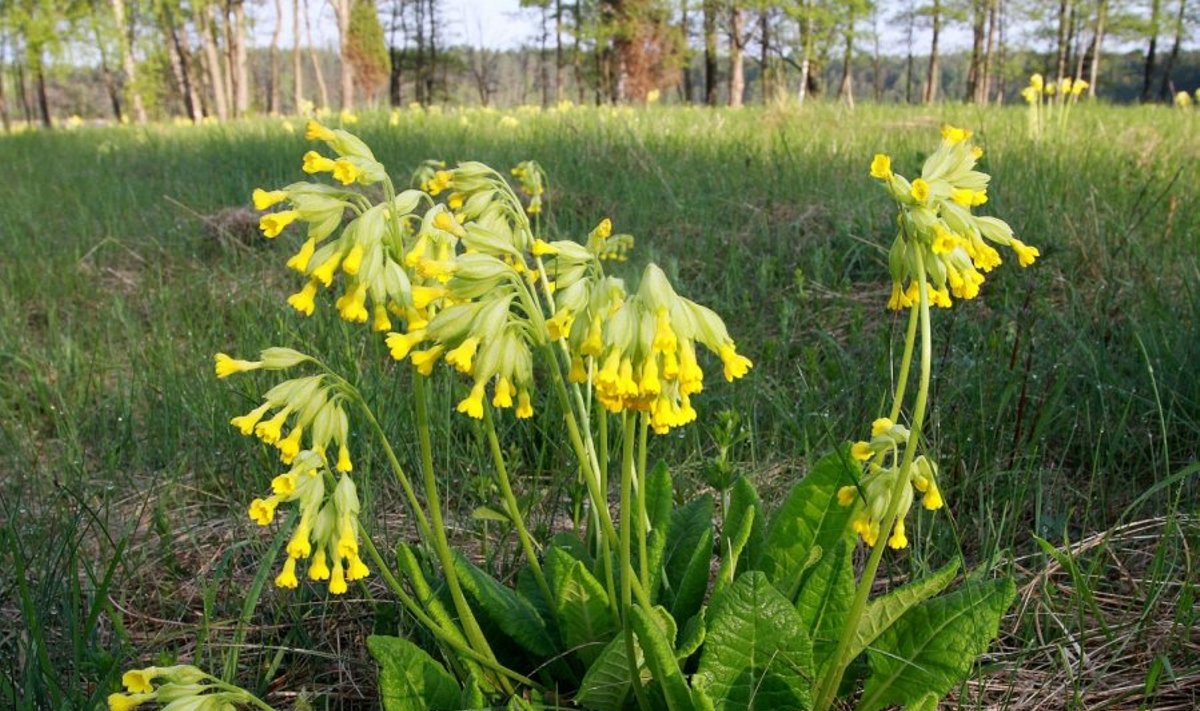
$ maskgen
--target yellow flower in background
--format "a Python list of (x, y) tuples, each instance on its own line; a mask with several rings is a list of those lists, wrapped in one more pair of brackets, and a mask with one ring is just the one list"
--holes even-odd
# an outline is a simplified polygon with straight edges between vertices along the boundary
[(943, 139), (953, 145), (959, 144), (968, 139), (972, 136), (972, 131), (947, 124), (942, 127), (941, 132)]
[(871, 177), (886, 180), (892, 178), (891, 159), (888, 155), (882, 154), (876, 154), (871, 162), (870, 173)]

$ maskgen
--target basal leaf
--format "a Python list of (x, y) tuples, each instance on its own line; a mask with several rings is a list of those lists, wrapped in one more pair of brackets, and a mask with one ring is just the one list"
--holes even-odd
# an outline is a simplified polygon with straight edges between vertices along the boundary
[(676, 588), (670, 611), (674, 618), (687, 620), (696, 614), (702, 606), (709, 579), (713, 544), (713, 530), (711, 526), (703, 530), (690, 559)]
[(459, 686), (443, 666), (414, 644), (398, 637), (371, 635), (367, 641), (368, 649), (379, 665), (379, 690), (382, 706), (385, 711), (449, 711), (459, 708), (461, 693)]
[(813, 546), (820, 546), (824, 551), (833, 550), (838, 542), (850, 538), (848, 524), (853, 508), (838, 505), (836, 494), (839, 487), (853, 483), (853, 468), (848, 452), (841, 450), (820, 459), (792, 490), (783, 504), (773, 515), (768, 527), (762, 555), (758, 566), (788, 599), (794, 600)]
[[(626, 640), (622, 634), (618, 634), (611, 640), (588, 670), (575, 697), (577, 704), (593, 711), (623, 711), (627, 697), (632, 693)], [(677, 632), (676, 623), (663, 607), (655, 606), (655, 617), (664, 639), (675, 639)], [(650, 681), (649, 673), (645, 668), (645, 657), (635, 637), (634, 650), (642, 683)]]
[(676, 649), (676, 656), (682, 662), (699, 650), (706, 637), (706, 611), (702, 608), (699, 612), (687, 621), (681, 630)]
[(958, 561), (953, 561), (928, 576), (896, 589), (876, 599), (869, 604), (860, 622), (854, 638), (848, 650), (848, 657), (852, 659), (857, 656), (912, 607), (944, 590), (953, 581), (958, 569)]
[(652, 601), (657, 601), (663, 573), (663, 568), (673, 508), (673, 490), (670, 476), (666, 464), (660, 461), (646, 476), (646, 506), (650, 529), (647, 538), (647, 559), (650, 578), (650, 588), (648, 592)]
[(554, 577), (556, 614), (565, 649), (574, 650), (585, 664), (591, 664), (599, 655), (605, 644), (611, 639), (617, 628), (617, 624), (612, 614), (607, 593), (601, 584), (580, 561), (573, 560), (567, 565), (557, 565)]
[(940, 697), (967, 677), (977, 657), (985, 651), (998, 633), (1000, 620), (1015, 596), (1015, 585), (1011, 579), (1006, 579), (970, 584), (944, 596), (927, 600), (912, 608), (885, 631), (867, 651), (871, 668), (859, 707), (860, 711), (873, 711), (889, 706), (919, 703), (930, 694)]
[(461, 585), (477, 603), (489, 620), (526, 650), (539, 657), (545, 658), (555, 654), (555, 644), (537, 611), (531, 603), (472, 564), (456, 551), (455, 562)]
[(855, 582), (850, 556), (850, 547), (846, 541), (841, 541), (823, 556), (804, 578), (797, 597), (796, 605), (803, 627), (811, 638), (814, 658), (820, 666), (832, 656), (847, 622), (855, 590)]
[(711, 495), (704, 495), (673, 511), (670, 520), (664, 560), (667, 586), (676, 589), (689, 566), (698, 542), (706, 531), (711, 535), (714, 507), (714, 501)]
[(730, 491), (729, 506), (725, 513), (723, 530), (736, 531), (741, 528), (743, 519), (749, 516), (753, 516), (753, 523), (745, 541), (739, 552), (739, 564), (736, 572), (757, 569), (757, 563), (761, 554), (765, 535), (765, 518), (762, 505), (755, 488), (748, 478), (744, 475), (736, 479)]
[(651, 614), (638, 606), (631, 609), (631, 622), (639, 644), (642, 649), (655, 681), (659, 683), (670, 711), (691, 711), (691, 695), (675, 656), (671, 643), (663, 633), (662, 628), (651, 618)]
[(708, 633), (693, 684), (710, 696), (717, 711), (741, 711), (793, 709), (807, 709), (811, 706), (812, 650), (798, 613), (761, 572), (752, 571), (741, 576), (720, 596), (714, 599), (708, 611)]

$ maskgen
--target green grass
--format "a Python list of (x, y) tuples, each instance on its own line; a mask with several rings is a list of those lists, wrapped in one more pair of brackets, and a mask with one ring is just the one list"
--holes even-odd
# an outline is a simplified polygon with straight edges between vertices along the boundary
[[(649, 258), (661, 263), (683, 294), (716, 308), (756, 367), (745, 381), (711, 384), (699, 401), (700, 422), (652, 444), (690, 491), (702, 489), (719, 410), (736, 409), (751, 435), (731, 456), (773, 501), (804, 471), (806, 462), (863, 433), (886, 399), (902, 325), (886, 310), (886, 251), (894, 232), (888, 197), (866, 176), (872, 153), (891, 152), (897, 172), (914, 174), (944, 120), (973, 127), (987, 150), (983, 167), (994, 176), (986, 213), (1003, 217), (1044, 256), (1029, 270), (1008, 263), (991, 275), (980, 300), (937, 312), (930, 449), (940, 459), (949, 514), (922, 514), (910, 534), (915, 547), (892, 564), (893, 575), (932, 567), (961, 551), (971, 565), (1010, 554), (1031, 595), (1014, 618), (988, 684), (962, 690), (963, 704), (1023, 705), (1027, 670), (1044, 671), (1046, 698), (1063, 707), (1090, 708), (1110, 697), (1117, 671), (1140, 688), (1113, 701), (1118, 707), (1192, 691), (1199, 666), (1193, 637), (1197, 487), (1186, 469), (1200, 445), (1200, 114), (1159, 108), (1078, 107), (1066, 136), (1030, 143), (1022, 109), (813, 106), (740, 112), (676, 109), (521, 114), (518, 129), (501, 128), (493, 114), (405, 114), (396, 128), (379, 114), (355, 127), (402, 184), (422, 159), (481, 160), (502, 169), (532, 157), (550, 174), (550, 233), (579, 237), (605, 216), (638, 239), (627, 277)], [(353, 373), (370, 389), (405, 458), (414, 458), (406, 396), (378, 338), (338, 322), (328, 303), (307, 323), (282, 302), (299, 284), (281, 265), (297, 244), (294, 233), (267, 243), (227, 208), (246, 207), (251, 189), (297, 181), (305, 142), (270, 120), (217, 126), (94, 129), (0, 137), (0, 162), (8, 176), (0, 200), (0, 610), (0, 700), (21, 708), (91, 707), (114, 689), (122, 666), (178, 656), (219, 672), (237, 641), (240, 681), (283, 704), (306, 688), (319, 708), (370, 705), (373, 669), (363, 655), (363, 632), (404, 624), (395, 608), (356, 597), (325, 606), (318, 592), (264, 593), (244, 628), (238, 629), (246, 594), (271, 541), (243, 512), (277, 467), (267, 451), (239, 437), (226, 422), (256, 399), (263, 379), (217, 383), (210, 370), (216, 350), (248, 354), (274, 344), (310, 349)], [(441, 386), (439, 467), (465, 542), (483, 536), (468, 512), (492, 501), (481, 434), (450, 412), (452, 392)], [(556, 421), (546, 413), (530, 427), (507, 427), (524, 493), (536, 496), (539, 526), (550, 527), (542, 475), (570, 465), (567, 451), (543, 446)], [(409, 534), (390, 484), (371, 494), (385, 541)], [(1074, 542), (1137, 521), (1054, 564), (1032, 537)], [(368, 479), (383, 463), (369, 454), (360, 468)]]

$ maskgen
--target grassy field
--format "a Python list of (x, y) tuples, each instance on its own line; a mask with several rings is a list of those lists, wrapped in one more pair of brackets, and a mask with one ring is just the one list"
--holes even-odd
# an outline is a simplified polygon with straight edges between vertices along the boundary
[[(1002, 216), (1044, 256), (1029, 270), (1007, 264), (990, 278), (982, 299), (937, 312), (931, 448), (941, 459), (949, 513), (923, 514), (890, 572), (897, 579), (962, 554), (969, 563), (1012, 567), (1022, 593), (980, 678), (955, 694), (963, 708), (1194, 708), (1200, 698), (1196, 551), (1200, 416), (1200, 113), (1153, 108), (1078, 107), (1065, 134), (1030, 142), (1023, 109), (810, 106), (733, 112), (684, 109), (518, 113), (519, 127), (500, 128), (498, 113), (405, 113), (394, 127), (385, 114), (364, 116), (356, 128), (402, 184), (421, 159), (482, 160), (502, 169), (535, 158), (550, 176), (549, 232), (578, 238), (604, 216), (637, 238), (629, 276), (650, 258), (664, 266), (682, 293), (715, 307), (756, 367), (748, 379), (705, 392), (698, 423), (652, 445), (691, 491), (705, 487), (718, 411), (734, 410), (749, 434), (732, 455), (770, 500), (777, 499), (815, 457), (860, 434), (884, 403), (893, 375), (888, 345), (902, 339), (902, 325), (887, 310), (886, 249), (894, 235), (890, 201), (866, 173), (873, 152), (890, 152), (898, 172), (914, 175), (944, 120), (976, 129), (993, 182), (985, 213)], [(404, 391), (380, 340), (338, 321), (329, 305), (304, 324), (283, 302), (299, 283), (281, 265), (297, 244), (293, 234), (270, 243), (255, 234), (249, 192), (298, 180), (304, 138), (266, 120), (208, 127), (96, 128), (0, 138), (0, 385), (0, 705), (22, 708), (91, 708), (113, 689), (123, 665), (180, 659), (229, 674), (282, 707), (305, 697), (318, 709), (371, 706), (374, 670), (362, 646), (365, 632), (407, 626), (381, 586), (327, 605), (318, 591), (266, 591), (251, 610), (242, 607), (272, 540), (245, 518), (245, 505), (275, 471), (272, 455), (240, 438), (226, 421), (258, 397), (251, 382), (218, 383), (212, 376), (211, 355), (286, 344), (323, 354), (370, 388), (405, 456), (414, 457)], [(441, 467), (459, 541), (487, 541), (471, 510), (492, 501), (479, 432), (452, 411), (450, 390), (440, 392)], [(547, 411), (531, 426), (507, 431), (541, 527), (550, 527), (543, 473), (570, 463), (568, 451), (541, 451), (537, 429), (557, 427)], [(371, 505), (387, 541), (409, 535), (389, 484), (379, 477)], [(368, 455), (360, 470), (379, 469)]]

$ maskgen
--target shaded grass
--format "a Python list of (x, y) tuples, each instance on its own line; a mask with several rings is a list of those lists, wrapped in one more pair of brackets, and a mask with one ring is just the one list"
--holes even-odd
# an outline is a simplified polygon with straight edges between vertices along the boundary
[[(871, 153), (889, 151), (899, 172), (913, 174), (945, 120), (977, 128), (993, 183), (985, 212), (1005, 217), (1044, 257), (1028, 271), (1008, 264), (991, 275), (982, 299), (935, 315), (937, 352), (929, 442), (940, 463), (952, 517), (920, 515), (910, 536), (915, 548), (892, 564), (894, 575), (916, 572), (959, 552), (979, 564), (1006, 550), (1045, 563), (1031, 532), (1058, 544), (1110, 529), (1137, 495), (1196, 459), (1200, 444), (1200, 255), (1200, 136), (1193, 113), (1153, 108), (1079, 107), (1070, 135), (1034, 145), (1025, 139), (1023, 110), (816, 107), (735, 112), (674, 109), (523, 114), (518, 129), (499, 128), (497, 114), (404, 114), (397, 128), (372, 115), (356, 128), (400, 181), (422, 159), (482, 160), (501, 169), (532, 157), (550, 174), (550, 233), (580, 236), (605, 215), (639, 240), (626, 275), (650, 258), (661, 263), (684, 294), (716, 308), (757, 368), (735, 387), (712, 381), (699, 403), (700, 423), (654, 442), (652, 456), (668, 458), (684, 490), (702, 489), (715, 412), (734, 408), (752, 435), (733, 455), (771, 501), (804, 472), (804, 463), (863, 431), (885, 404), (901, 324), (886, 312), (886, 252), (893, 230), (887, 199), (865, 175)], [(0, 635), (0, 696), (22, 707), (85, 705), (109, 692), (121, 665), (166, 653), (220, 669), (234, 637), (244, 595), (271, 541), (244, 519), (243, 507), (277, 467), (269, 453), (238, 438), (226, 421), (255, 402), (264, 381), (214, 382), (210, 355), (286, 344), (321, 354), (369, 387), (405, 461), (414, 460), (404, 380), (378, 341), (324, 312), (305, 323), (282, 303), (298, 283), (281, 268), (296, 240), (248, 237), (234, 212), (254, 188), (297, 181), (305, 142), (270, 120), (199, 128), (101, 129), (3, 138), (0, 153), (14, 180), (0, 194), (0, 433), (1, 613), (14, 625)], [(326, 606), (316, 591), (282, 594), (267, 590), (252, 621), (238, 678), (261, 691), (321, 690), (329, 706), (372, 698), (361, 634), (405, 623), (391, 606), (351, 600)], [(484, 556), (512, 557), (511, 539), (499, 545), (468, 512), (493, 500), (480, 432), (450, 413), (454, 384), (444, 383), (436, 395), (446, 502), (460, 514), (455, 537)], [(541, 528), (552, 528), (546, 485), (571, 466), (547, 412), (530, 427), (502, 426)], [(1196, 510), (1196, 486), (1186, 477), (1139, 504), (1146, 514)], [(385, 541), (411, 535), (382, 476), (373, 494)], [(1016, 660), (1046, 644), (1032, 618), (1014, 623)], [(1197, 668), (1190, 646), (1176, 646), (1173, 670)], [(368, 482), (382, 464), (365, 451), (359, 468)], [(1098, 562), (1086, 580), (1102, 581), (1108, 564)]]

